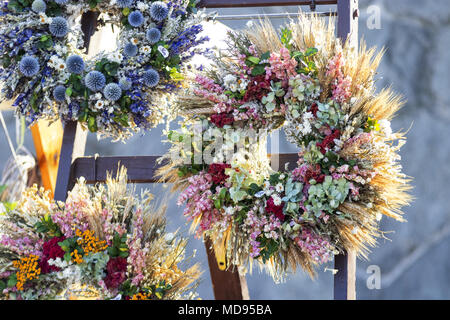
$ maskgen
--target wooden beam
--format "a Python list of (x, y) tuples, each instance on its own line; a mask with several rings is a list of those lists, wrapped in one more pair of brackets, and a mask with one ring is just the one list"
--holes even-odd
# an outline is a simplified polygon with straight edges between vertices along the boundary
[[(92, 184), (96, 182), (105, 182), (106, 178), (107, 172), (116, 173), (121, 164), (126, 167), (128, 172), (128, 181), (131, 183), (155, 183), (158, 181), (155, 177), (156, 170), (165, 164), (158, 164), (157, 159), (161, 156), (112, 156), (110, 157), (86, 157), (80, 157), (75, 159), (71, 167), (71, 179), (75, 180), (81, 177), (84, 177), (87, 183)], [(298, 154), (280, 154), (278, 155), (270, 155), (273, 157), (278, 156), (279, 158), (280, 168), (284, 169), (284, 164), (289, 163), (289, 170), (295, 169), (298, 158)]]
[(338, 271), (334, 276), (334, 300), (356, 300), (356, 256), (352, 250), (343, 254), (337, 255), (335, 257), (335, 263), (334, 268)]
[(64, 129), (62, 144), (59, 163), (54, 199), (60, 201), (65, 201), (68, 191), (71, 190), (74, 184), (74, 180), (71, 176), (71, 168), (74, 160), (84, 155), (87, 136), (87, 131), (83, 130), (78, 122), (74, 121), (70, 121), (65, 124)]
[(337, 3), (338, 20), (337, 21), (337, 34), (340, 39), (344, 42), (349, 41), (351, 45), (356, 47), (358, 44), (358, 18), (359, 14), (358, 7), (358, 0), (338, 0)]
[(247, 283), (244, 275), (240, 275), (237, 268), (224, 271), (220, 270), (218, 266), (211, 240), (207, 239), (205, 241), (205, 246), (207, 254), (209, 268), (212, 281), (213, 292), (216, 300), (250, 300)]
[(31, 127), (31, 131), (34, 143), (37, 158), (42, 180), (42, 184), (45, 189), (50, 191), (52, 196), (53, 196), (55, 190), (60, 153), (62, 143), (63, 129), (61, 121), (59, 120), (52, 123), (46, 120), (40, 120)]
[[(256, 7), (279, 6), (301, 6), (310, 5), (312, 1), (308, 1), (290, 0), (230, 0), (201, 0), (198, 5), (199, 7), (210, 8), (222, 8), (245, 7)], [(316, 0), (315, 3), (317, 5), (333, 5), (337, 3), (337, 0)]]

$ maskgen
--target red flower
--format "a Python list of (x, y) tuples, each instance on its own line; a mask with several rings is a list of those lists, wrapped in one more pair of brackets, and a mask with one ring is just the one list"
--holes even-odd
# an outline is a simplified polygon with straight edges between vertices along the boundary
[(247, 88), (247, 90), (243, 99), (242, 100), (244, 103), (249, 101), (256, 100), (260, 100), (269, 93), (271, 87), (270, 80), (265, 78), (265, 75), (259, 75), (261, 76), (252, 77), (249, 82)]
[(315, 103), (314, 102), (311, 106), (310, 111), (315, 116), (313, 117), (317, 117), (318, 107), (319, 106)]
[(284, 202), (283, 202), (278, 206), (275, 205), (272, 197), (271, 197), (267, 200), (265, 209), (267, 213), (273, 213), (279, 220), (283, 222), (285, 218), (285, 216), (283, 213)]
[(220, 184), (225, 181), (229, 176), (225, 174), (225, 169), (231, 167), (231, 165), (227, 164), (211, 164), (208, 169), (208, 173), (212, 176), (212, 179), (215, 184)]
[(107, 275), (104, 280), (105, 284), (108, 289), (117, 289), (126, 279), (127, 259), (119, 257), (113, 258), (109, 260), (106, 267)]
[(212, 114), (210, 118), (212, 123), (214, 123), (217, 127), (221, 128), (226, 125), (231, 124), (233, 123), (234, 119), (234, 117), (230, 114), (224, 113), (221, 113), (217, 114)]
[(316, 143), (317, 147), (319, 147), (322, 154), (325, 154), (327, 149), (334, 145), (334, 140), (339, 138), (340, 136), (340, 131), (336, 129), (330, 135), (326, 136), (324, 140), (320, 143)]
[(63, 258), (65, 253), (62, 249), (58, 244), (66, 239), (63, 235), (62, 237), (55, 237), (44, 243), (43, 246), (42, 256), (39, 263), (41, 269), (41, 273), (44, 274), (60, 270), (61, 269), (55, 266), (51, 266), (48, 264), (48, 260), (53, 259), (59, 258)]

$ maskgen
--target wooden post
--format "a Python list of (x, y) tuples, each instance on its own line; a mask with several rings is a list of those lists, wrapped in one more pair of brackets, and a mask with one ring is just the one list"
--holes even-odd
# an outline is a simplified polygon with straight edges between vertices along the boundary
[(359, 14), (358, 7), (358, 0), (338, 0), (337, 5), (338, 20), (337, 21), (337, 36), (344, 42), (349, 41), (351, 45), (356, 47), (358, 44), (358, 18)]
[(247, 283), (244, 275), (240, 275), (237, 269), (233, 270), (233, 265), (229, 270), (223, 271), (219, 269), (213, 248), (211, 240), (205, 240), (205, 245), (208, 259), (208, 263), (211, 277), (214, 295), (216, 300), (250, 300)]
[[(335, 270), (338, 270), (334, 277), (334, 300), (356, 300), (356, 256), (354, 252), (350, 251), (334, 257)], [(338, 0), (337, 5), (338, 18), (337, 25), (337, 35), (343, 42), (348, 41), (348, 44), (357, 48), (358, 42), (358, 0)]]
[(87, 131), (85, 131), (81, 128), (79, 123), (75, 121), (71, 121), (65, 123), (58, 171), (55, 194), (54, 195), (54, 199), (60, 201), (65, 201), (68, 192), (73, 186), (74, 182), (71, 176), (71, 168), (72, 164), (75, 159), (84, 155), (87, 136)]
[(54, 194), (56, 183), (63, 133), (63, 129), (61, 121), (59, 120), (52, 123), (46, 120), (40, 120), (31, 127), (31, 131), (35, 148), (43, 186), (47, 190), (51, 191), (52, 197)]

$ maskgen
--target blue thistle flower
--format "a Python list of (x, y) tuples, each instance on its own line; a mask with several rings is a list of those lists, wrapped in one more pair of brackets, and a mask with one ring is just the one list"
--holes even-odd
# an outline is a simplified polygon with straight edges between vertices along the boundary
[(122, 90), (120, 86), (118, 84), (114, 83), (108, 83), (110, 84), (106, 85), (103, 91), (103, 93), (106, 98), (107, 99), (111, 101), (115, 101), (119, 100), (122, 94)]
[(134, 0), (117, 0), (117, 5), (122, 8), (129, 7), (132, 5), (133, 1)]
[(71, 73), (77, 74), (81, 74), (84, 70), (85, 66), (83, 59), (80, 56), (76, 55), (71, 55), (66, 59), (66, 63), (68, 71)]
[(128, 21), (130, 25), (134, 27), (138, 27), (142, 25), (144, 21), (144, 18), (141, 12), (137, 10), (132, 12), (131, 12), (128, 17)]
[(124, 54), (129, 57), (132, 57), (136, 55), (137, 54), (138, 48), (137, 46), (131, 43), (127, 43), (124, 48)]
[(62, 17), (54, 17), (51, 23), (49, 28), (51, 33), (56, 37), (62, 37), (66, 36), (69, 31), (69, 27), (68, 23), (66, 19)]
[(97, 71), (91, 71), (85, 76), (84, 81), (85, 79), (85, 84), (87, 88), (94, 92), (99, 91), (104, 88), (106, 82), (106, 78), (105, 77), (101, 72)]
[(130, 89), (132, 84), (132, 83), (125, 78), (121, 78), (119, 82), (119, 85), (123, 91), (124, 89), (125, 91)]
[(45, 12), (46, 8), (46, 3), (42, 0), (34, 0), (32, 4), (32, 10), (37, 13)]
[(27, 77), (31, 77), (35, 75), (39, 72), (40, 66), (38, 61), (35, 57), (29, 56), (24, 56), (21, 60), (19, 64), (19, 71)]
[(152, 44), (153, 44), (157, 43), (160, 39), (161, 37), (161, 33), (159, 29), (157, 28), (152, 28), (147, 31), (146, 36), (147, 40)]
[(158, 73), (158, 72), (153, 69), (150, 69), (143, 74), (143, 79), (145, 84), (150, 87), (154, 87), (159, 83), (160, 77)]
[(150, 14), (153, 20), (160, 21), (164, 20), (168, 15), (169, 9), (166, 3), (165, 3), (161, 1), (153, 2), (150, 8)]
[(56, 3), (61, 5), (66, 4), (67, 4), (68, 0), (55, 0)]
[(57, 102), (61, 102), (65, 101), (66, 93), (66, 89), (63, 85), (59, 85), (57, 86), (56, 86), (53, 92), (53, 96), (54, 98)]

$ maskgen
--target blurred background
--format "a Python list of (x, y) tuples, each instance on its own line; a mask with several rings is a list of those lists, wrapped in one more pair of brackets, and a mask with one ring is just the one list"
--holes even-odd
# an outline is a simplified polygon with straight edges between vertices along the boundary
[[(357, 260), (357, 299), (450, 299), (450, 211), (449, 207), (450, 183), (450, 96), (449, 92), (450, 84), (450, 8), (448, 0), (359, 0), (359, 37), (363, 37), (369, 46), (385, 47), (386, 53), (379, 69), (377, 88), (381, 88), (390, 85), (408, 100), (392, 124), (394, 130), (408, 130), (407, 141), (401, 152), (404, 173), (414, 178), (412, 195), (416, 198), (411, 206), (404, 208), (407, 223), (394, 222), (387, 219), (382, 220), (381, 230), (387, 231), (389, 240), (380, 240), (378, 247), (373, 249), (368, 261)], [(318, 276), (314, 281), (301, 271), (289, 276), (285, 283), (275, 284), (270, 277), (256, 269), (247, 279), (251, 299), (333, 299), (333, 276), (324, 266), (318, 271)], [(144, 135), (137, 135), (125, 143), (112, 143), (108, 140), (98, 141), (95, 135), (89, 134), (85, 155), (163, 155), (169, 146), (161, 142), (164, 124)], [(169, 197), (167, 213), (170, 231), (180, 228), (180, 233), (191, 237), (187, 255), (196, 250), (196, 258), (204, 272), (198, 291), (200, 298), (213, 300), (213, 295), (205, 250), (202, 241), (189, 234), (185, 220), (182, 216), (182, 207), (177, 207), (175, 202), (177, 194), (169, 195), (169, 187), (161, 185), (141, 185), (137, 188), (149, 187), (161, 202)], [(297, 13), (299, 7), (273, 7), (208, 10), (217, 11), (219, 15), (241, 15), (259, 13)], [(11, 154), (4, 132), (0, 130), (0, 171), (4, 167)], [(373, 265), (381, 269), (381, 289), (371, 289), (366, 283), (373, 271)], [(9, 131), (14, 141), (16, 123), (13, 111), (2, 111)], [(279, 153), (296, 152), (296, 148), (286, 142), (281, 131)], [(236, 30), (245, 26), (246, 20), (227, 21), (223, 24)], [(34, 147), (31, 133), (27, 129), (24, 146), (34, 154)], [(223, 27), (217, 26), (210, 36), (225, 35)], [(335, 10), (333, 6), (318, 6), (317, 11)], [(272, 19), (275, 25), (283, 24), (283, 19)], [(303, 11), (309, 11), (309, 7), (303, 7)], [(174, 121), (172, 128), (178, 127)]]

